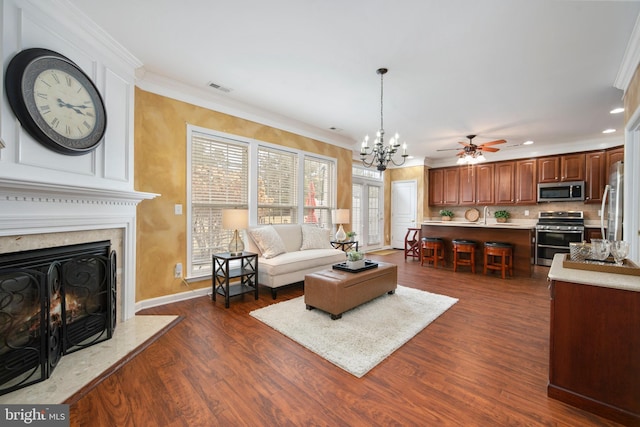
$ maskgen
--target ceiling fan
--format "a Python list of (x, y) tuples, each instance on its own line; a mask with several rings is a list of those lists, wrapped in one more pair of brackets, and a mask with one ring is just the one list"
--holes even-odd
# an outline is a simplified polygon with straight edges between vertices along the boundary
[[(504, 139), (492, 141), (477, 145), (472, 142), (476, 135), (467, 135), (469, 142), (458, 142), (464, 147), (456, 154), (459, 158), (458, 163), (461, 164), (467, 163), (468, 164), (472, 164), (477, 162), (486, 160), (483, 155), (483, 151), (488, 152), (496, 152), (501, 149), (492, 146), (496, 145), (506, 143)], [(443, 149), (439, 151), (455, 150), (453, 149)]]

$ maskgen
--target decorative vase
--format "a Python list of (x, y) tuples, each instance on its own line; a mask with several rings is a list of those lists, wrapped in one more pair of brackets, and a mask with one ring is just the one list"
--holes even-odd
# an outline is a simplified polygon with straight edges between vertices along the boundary
[(363, 259), (364, 260), (352, 261), (347, 261), (347, 267), (350, 269), (357, 269), (364, 268), (365, 266), (365, 260)]
[(441, 217), (442, 221), (451, 221), (451, 217), (447, 216), (443, 216)]
[(505, 223), (507, 222), (507, 218), (501, 217), (497, 218), (496, 217), (496, 221), (499, 223)]

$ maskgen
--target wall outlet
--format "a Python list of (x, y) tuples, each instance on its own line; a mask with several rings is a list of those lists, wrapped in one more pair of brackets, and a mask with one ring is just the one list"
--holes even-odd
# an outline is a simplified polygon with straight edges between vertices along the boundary
[(602, 215), (602, 211), (600, 208), (597, 212), (598, 217), (601, 217)]
[(177, 215), (182, 215), (183, 211), (182, 206), (182, 204), (175, 204), (174, 207), (174, 214)]
[(177, 263), (175, 266), (174, 271), (174, 277), (177, 278), (182, 278), (182, 265), (181, 263)]
[(524, 210), (524, 214), (525, 216), (529, 216), (529, 210)]

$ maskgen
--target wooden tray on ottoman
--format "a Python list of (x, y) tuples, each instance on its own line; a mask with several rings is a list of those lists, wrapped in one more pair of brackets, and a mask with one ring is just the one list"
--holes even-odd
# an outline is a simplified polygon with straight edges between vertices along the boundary
[(310, 310), (316, 308), (330, 313), (332, 319), (339, 319), (343, 313), (364, 303), (372, 300), (386, 293), (393, 294), (397, 286), (397, 265), (378, 261), (378, 268), (369, 269), (358, 273), (346, 272), (335, 269), (327, 269), (305, 275), (304, 288), (304, 297), (306, 308)]

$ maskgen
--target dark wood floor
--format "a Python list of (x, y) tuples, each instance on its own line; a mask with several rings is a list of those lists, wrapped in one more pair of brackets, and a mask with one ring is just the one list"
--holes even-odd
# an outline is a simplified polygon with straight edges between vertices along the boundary
[[(215, 303), (204, 297), (146, 310), (139, 314), (178, 314), (186, 318), (70, 407), (72, 426), (300, 426), (353, 426), (357, 425), (412, 426), (462, 425), (469, 426), (612, 426), (616, 424), (547, 397), (549, 333), (548, 267), (536, 267), (533, 278), (503, 279), (444, 268), (421, 267), (418, 261), (404, 261), (402, 251), (392, 255), (370, 257), (399, 265), (399, 284), (459, 298), (459, 302), (406, 344), (359, 380), (248, 315), (249, 311), (274, 303), (267, 289), (262, 289), (258, 302), (249, 295), (233, 299), (228, 310), (220, 299)], [(303, 295), (301, 288), (291, 288), (279, 293), (278, 301)]]

